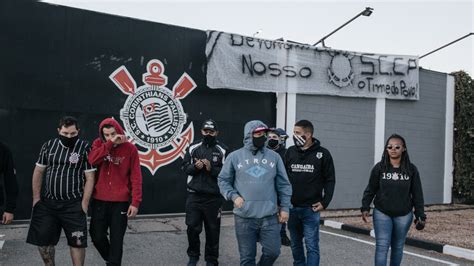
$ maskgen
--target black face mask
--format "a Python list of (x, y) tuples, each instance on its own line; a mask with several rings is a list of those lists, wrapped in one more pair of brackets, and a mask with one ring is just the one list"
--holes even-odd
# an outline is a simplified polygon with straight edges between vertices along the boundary
[(304, 146), (306, 142), (306, 137), (304, 135), (296, 137), (296, 135), (293, 136), (294, 143), (296, 146), (300, 148)]
[(260, 149), (264, 147), (265, 145), (265, 141), (266, 143), (267, 137), (264, 135), (263, 135), (259, 137), (253, 137), (252, 141), (254, 146), (258, 149)]
[(74, 147), (74, 146), (78, 139), (78, 136), (71, 137), (71, 138), (61, 135), (59, 135), (59, 138), (62, 144), (67, 147), (70, 148)]
[(278, 149), (279, 145), (279, 141), (275, 139), (269, 139), (267, 144), (270, 149), (274, 150)]
[(216, 137), (214, 136), (208, 135), (204, 135), (203, 139), (203, 143), (208, 146), (212, 146), (215, 145), (216, 141)]

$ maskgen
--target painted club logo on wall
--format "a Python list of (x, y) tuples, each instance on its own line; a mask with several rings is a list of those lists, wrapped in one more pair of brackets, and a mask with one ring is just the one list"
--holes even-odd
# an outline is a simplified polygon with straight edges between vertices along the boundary
[(329, 83), (332, 83), (338, 87), (341, 88), (345, 87), (349, 85), (352, 85), (352, 81), (354, 77), (354, 73), (352, 70), (352, 66), (351, 61), (354, 56), (346, 52), (346, 53), (342, 52), (330, 51), (331, 59), (330, 65), (327, 71), (329, 78)]
[(144, 85), (137, 88), (136, 83), (124, 65), (120, 67), (112, 73), (109, 77), (122, 92), (128, 96), (119, 114), (124, 126), (129, 141), (145, 150), (139, 150), (140, 163), (148, 169), (153, 174), (161, 167), (171, 163), (180, 157), (184, 158), (186, 148), (193, 141), (194, 135), (192, 122), (183, 130), (187, 120), (180, 100), (185, 98), (196, 88), (196, 84), (187, 73), (183, 73), (171, 90), (166, 87), (168, 79), (164, 72), (164, 67), (161, 61), (154, 59), (147, 63), (147, 73), (143, 74), (142, 80)]

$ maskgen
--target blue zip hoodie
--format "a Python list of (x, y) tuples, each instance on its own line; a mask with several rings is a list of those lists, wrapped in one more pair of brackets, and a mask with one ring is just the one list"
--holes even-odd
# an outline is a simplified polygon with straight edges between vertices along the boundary
[(218, 184), (222, 195), (228, 200), (234, 201), (239, 196), (244, 199), (244, 205), (240, 208), (234, 208), (233, 213), (241, 217), (248, 218), (260, 218), (273, 215), (278, 212), (277, 200), (279, 200), (282, 211), (288, 212), (291, 205), (291, 199), (292, 189), (282, 160), (279, 154), (267, 148), (258, 149), (253, 145), (252, 136), (253, 131), (259, 127), (267, 127), (262, 121), (254, 120), (246, 124), (244, 130), (244, 147), (241, 148), (229, 154), (218, 177)]

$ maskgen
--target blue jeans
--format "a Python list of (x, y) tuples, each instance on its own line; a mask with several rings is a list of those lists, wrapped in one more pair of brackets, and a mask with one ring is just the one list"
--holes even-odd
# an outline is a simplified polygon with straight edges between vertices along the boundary
[(240, 265), (249, 265), (256, 266), (256, 245), (258, 238), (262, 247), (262, 254), (258, 265), (262, 266), (273, 265), (280, 254), (281, 241), (280, 234), (281, 226), (278, 221), (277, 215), (260, 218), (245, 218), (235, 215), (234, 214), (235, 224), (235, 228), (240, 256)]
[(413, 215), (411, 212), (404, 216), (391, 217), (383, 213), (376, 209), (374, 209), (373, 215), (373, 219), (376, 242), (375, 263), (376, 266), (385, 266), (387, 263), (387, 254), (390, 246), (391, 248), (390, 265), (400, 265), (403, 257), (403, 250), (406, 237), (413, 219)]
[[(320, 212), (314, 212), (311, 207), (295, 207), (291, 209), (288, 223), (288, 227), (291, 238), (291, 248), (294, 261), (293, 265), (319, 265), (320, 261), (319, 238), (319, 234)], [(303, 237), (306, 248), (306, 256), (305, 258), (303, 243)]]

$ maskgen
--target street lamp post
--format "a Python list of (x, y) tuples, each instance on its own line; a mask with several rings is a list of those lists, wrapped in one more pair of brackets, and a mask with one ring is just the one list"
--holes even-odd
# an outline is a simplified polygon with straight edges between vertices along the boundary
[(258, 29), (252, 36), (254, 37), (262, 33), (264, 31), (262, 29)]
[(370, 7), (366, 7), (364, 10), (359, 13), (354, 17), (327, 35), (314, 44), (312, 45), (315, 46), (320, 43), (322, 43), (322, 47), (326, 47), (324, 41), (327, 38), (351, 22), (356, 19), (360, 16), (370, 16), (373, 12), (374, 9)]
[(474, 35), (474, 33), (471, 32), (451, 42), (436, 49), (423, 55), (418, 58), (421, 59), (425, 57), (442, 49), (459, 41), (472, 35)]

